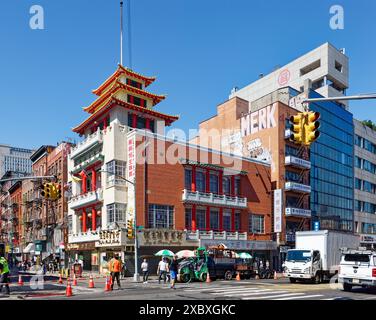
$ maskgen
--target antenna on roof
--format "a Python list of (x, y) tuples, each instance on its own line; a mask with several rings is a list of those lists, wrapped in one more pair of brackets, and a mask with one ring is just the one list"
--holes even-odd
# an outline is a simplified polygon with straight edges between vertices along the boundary
[(129, 52), (128, 50), (129, 60), (129, 67), (132, 71), (132, 63), (133, 65), (132, 56), (132, 42), (131, 25), (131, 0), (128, 0), (128, 42), (129, 40), (128, 46)]
[(120, 1), (120, 64), (123, 65), (123, 1)]

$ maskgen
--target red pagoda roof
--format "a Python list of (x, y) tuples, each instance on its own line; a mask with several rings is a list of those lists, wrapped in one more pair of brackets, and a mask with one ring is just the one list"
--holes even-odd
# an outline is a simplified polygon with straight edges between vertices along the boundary
[(145, 85), (145, 87), (149, 86), (151, 83), (155, 81), (156, 77), (148, 77), (135, 72), (131, 70), (126, 68), (119, 64), (117, 70), (104, 82), (96, 89), (92, 91), (94, 94), (99, 95), (109, 86), (118, 79), (119, 75), (126, 74), (134, 78), (144, 81)]
[(167, 126), (169, 126), (180, 117), (166, 114), (132, 104), (111, 96), (110, 95), (107, 99), (103, 100), (104, 104), (98, 111), (94, 113), (82, 123), (76, 127), (72, 129), (75, 133), (83, 134), (86, 128), (92, 124), (96, 120), (109, 111), (112, 107), (117, 106), (121, 106), (127, 109), (140, 112), (140, 113), (147, 114), (153, 117), (165, 120)]
[(144, 90), (133, 87), (125, 84), (117, 80), (112, 84), (112, 86), (106, 93), (102, 95), (90, 105), (89, 106), (84, 108), (84, 111), (91, 113), (95, 113), (100, 105), (109, 97), (114, 94), (121, 89), (125, 89), (126, 90), (152, 99), (153, 101), (153, 106), (154, 106), (166, 98), (166, 96), (164, 95), (157, 95)]

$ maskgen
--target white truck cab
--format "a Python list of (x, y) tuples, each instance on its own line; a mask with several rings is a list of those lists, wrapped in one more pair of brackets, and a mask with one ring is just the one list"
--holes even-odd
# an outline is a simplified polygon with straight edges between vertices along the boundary
[(311, 280), (317, 283), (321, 282), (321, 277), (320, 273), (322, 268), (321, 263), (321, 258), (319, 250), (309, 250), (294, 249), (288, 250), (284, 266), (284, 275), (289, 278), (292, 283), (299, 279), (306, 280)]
[(338, 282), (343, 284), (343, 291), (351, 291), (353, 286), (372, 287), (376, 287), (376, 251), (367, 250), (361, 249), (355, 250), (351, 250), (347, 249), (343, 251), (340, 263), (339, 274)]

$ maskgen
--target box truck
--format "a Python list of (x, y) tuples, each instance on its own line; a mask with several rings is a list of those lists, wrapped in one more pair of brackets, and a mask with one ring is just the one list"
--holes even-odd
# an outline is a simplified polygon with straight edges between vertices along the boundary
[(318, 231), (310, 231), (296, 232), (296, 248), (287, 251), (286, 259), (283, 265), (283, 270), (284, 276), (289, 277), (291, 284), (299, 280), (311, 281), (317, 283), (327, 280), (338, 272), (341, 256), (341, 248), (358, 248), (360, 243), (359, 236), (354, 234), (328, 230), (322, 230)]

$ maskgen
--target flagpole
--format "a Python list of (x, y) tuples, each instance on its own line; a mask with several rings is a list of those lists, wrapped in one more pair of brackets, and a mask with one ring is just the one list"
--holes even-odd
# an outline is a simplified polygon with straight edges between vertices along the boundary
[(120, 1), (120, 64), (123, 65), (123, 1)]

